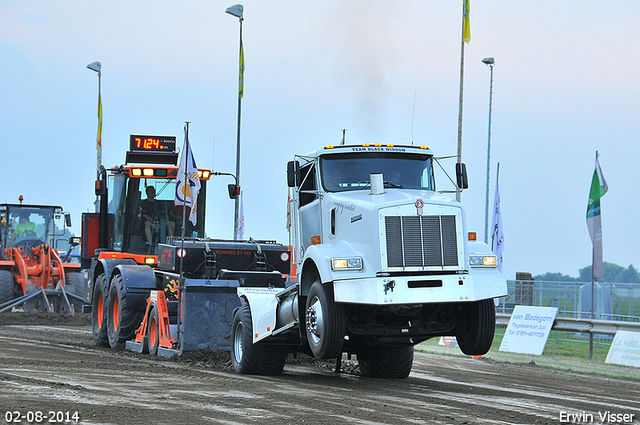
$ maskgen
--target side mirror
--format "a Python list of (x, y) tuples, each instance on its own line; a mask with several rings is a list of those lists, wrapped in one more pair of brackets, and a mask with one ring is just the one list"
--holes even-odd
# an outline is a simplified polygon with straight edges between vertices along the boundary
[(456, 170), (457, 184), (459, 189), (467, 189), (468, 187), (468, 179), (467, 175), (466, 164), (462, 163), (456, 163)]
[(66, 227), (70, 227), (72, 226), (71, 221), (71, 217), (70, 213), (66, 213), (64, 214)]
[(287, 181), (288, 187), (295, 187), (299, 186), (300, 182), (300, 165), (298, 161), (289, 161), (287, 164)]
[(106, 195), (106, 185), (104, 180), (96, 180), (95, 183), (95, 195), (98, 196)]
[(241, 187), (239, 185), (233, 184), (229, 184), (228, 187), (228, 191), (230, 199), (237, 199), (240, 194)]

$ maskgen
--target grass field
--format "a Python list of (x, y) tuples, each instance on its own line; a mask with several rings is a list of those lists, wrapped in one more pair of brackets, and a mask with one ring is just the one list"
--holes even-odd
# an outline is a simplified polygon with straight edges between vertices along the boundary
[[(496, 335), (490, 350), (484, 357), (498, 361), (516, 364), (528, 364), (532, 362), (541, 367), (620, 379), (631, 380), (640, 382), (640, 368), (609, 364), (604, 363), (609, 350), (609, 345), (594, 345), (593, 359), (589, 359), (589, 342), (575, 341), (560, 341), (548, 340), (542, 355), (538, 356), (534, 355), (513, 353), (499, 351), (503, 335)], [(439, 345), (439, 338), (434, 338), (416, 346), (416, 350), (424, 352), (457, 356), (465, 356), (457, 346), (451, 346)]]

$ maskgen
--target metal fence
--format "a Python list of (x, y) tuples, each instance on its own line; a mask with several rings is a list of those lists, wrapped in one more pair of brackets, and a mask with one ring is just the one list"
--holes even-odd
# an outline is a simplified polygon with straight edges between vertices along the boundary
[[(507, 282), (508, 288), (508, 295), (499, 299), (499, 304), (496, 309), (496, 313), (511, 313), (516, 305), (558, 307), (558, 317), (585, 319), (591, 319), (591, 282), (559, 282), (524, 280), (512, 280)], [(593, 319), (628, 322), (640, 322), (640, 283), (596, 283), (594, 287), (594, 306)], [(549, 339), (557, 341), (571, 340), (588, 342), (588, 334), (577, 332), (552, 331)], [(595, 338), (599, 344), (607, 345), (611, 343), (612, 335), (599, 335)], [(504, 328), (497, 328), (497, 334), (503, 333)]]

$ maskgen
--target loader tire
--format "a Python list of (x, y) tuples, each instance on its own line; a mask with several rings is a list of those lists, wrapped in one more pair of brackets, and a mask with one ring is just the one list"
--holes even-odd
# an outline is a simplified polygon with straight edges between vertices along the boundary
[(323, 284), (319, 281), (315, 281), (311, 287), (307, 298), (306, 305), (305, 324), (307, 340), (310, 348), (314, 356), (319, 359), (327, 359), (336, 358), (341, 355), (345, 332), (345, 318), (344, 307), (334, 301), (333, 287), (331, 283), (327, 284)]
[(108, 297), (107, 320), (107, 325), (108, 343), (113, 348), (126, 341), (134, 338), (135, 332), (141, 324), (145, 311), (132, 309), (127, 304), (127, 294), (123, 282), (122, 276), (118, 274), (112, 278)]
[(487, 353), (491, 347), (495, 331), (495, 305), (493, 299), (488, 299), (465, 304), (464, 309), (456, 326), (455, 335), (460, 349), (464, 354), (471, 355), (483, 355)]
[(107, 297), (104, 272), (95, 279), (92, 301), (92, 327), (95, 344), (100, 347), (109, 347), (109, 344), (107, 332)]
[(11, 272), (7, 270), (0, 270), (0, 304), (10, 301), (14, 298), (14, 289), (13, 276)]
[(408, 377), (412, 368), (414, 353), (414, 346), (399, 346), (397, 347), (373, 347), (365, 349), (358, 356), (360, 371), (363, 376), (388, 379), (404, 379)]
[(286, 352), (285, 348), (275, 345), (266, 345), (261, 343), (253, 344), (251, 311), (247, 300), (241, 299), (241, 307), (237, 309), (234, 315), (232, 330), (232, 348), (231, 352), (232, 364), (235, 371), (240, 374), (268, 375), (271, 376), (280, 375), (283, 370), (286, 356)]
[(84, 299), (84, 278), (82, 272), (65, 272), (65, 290), (68, 292), (78, 296)]

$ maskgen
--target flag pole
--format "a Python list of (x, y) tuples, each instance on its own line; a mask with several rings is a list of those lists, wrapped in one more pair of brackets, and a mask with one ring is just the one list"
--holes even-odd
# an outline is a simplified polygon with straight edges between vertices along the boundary
[[(463, 109), (463, 93), (464, 71), (464, 60), (465, 42), (470, 42), (469, 15), (469, 0), (463, 0), (462, 29), (461, 51), (460, 68), (459, 99), (458, 133), (457, 146), (457, 163), (462, 163), (462, 131)], [(461, 199), (461, 189), (456, 190), (456, 199), (459, 203)]]
[[(184, 200), (182, 207), (182, 219), (181, 242), (180, 252), (184, 254), (184, 246), (186, 222), (186, 199), (189, 182), (187, 175), (187, 160), (188, 162), (187, 154), (189, 149), (188, 140), (189, 122), (185, 120), (185, 125), (184, 129), (185, 137), (183, 147), (183, 151), (181, 157), (181, 161), (184, 160)], [(178, 305), (182, 305), (182, 298), (185, 287), (184, 283), (183, 264), (184, 255), (179, 255), (180, 259), (180, 275), (178, 293)], [(183, 336), (182, 316), (180, 313), (177, 327), (178, 337), (178, 341), (180, 341), (180, 351), (182, 351), (184, 334)]]
[[(595, 319), (595, 266), (596, 256), (595, 249), (595, 245), (592, 241), (592, 265), (591, 288), (591, 307), (590, 316), (591, 320)], [(591, 360), (593, 357), (593, 346), (594, 340), (593, 333), (589, 332), (589, 359)], [(598, 151), (596, 151), (596, 168), (598, 163)]]
[[(595, 277), (594, 273), (595, 257), (595, 249), (592, 245), (592, 268), (591, 291), (591, 312), (590, 317), (592, 321), (595, 317), (594, 310), (595, 302), (594, 304), (595, 286)], [(589, 334), (589, 359), (591, 360), (593, 357), (593, 347), (594, 339), (593, 334), (591, 331)]]
[[(492, 229), (492, 234), (491, 247), (493, 252), (495, 252), (495, 240), (496, 234), (495, 229)], [(500, 164), (498, 161), (497, 166), (496, 183), (496, 187), (498, 187), (499, 177), (499, 170)], [(495, 204), (494, 206), (494, 211), (495, 209)], [(494, 213), (495, 215), (495, 210)]]

